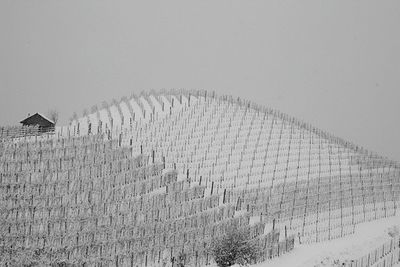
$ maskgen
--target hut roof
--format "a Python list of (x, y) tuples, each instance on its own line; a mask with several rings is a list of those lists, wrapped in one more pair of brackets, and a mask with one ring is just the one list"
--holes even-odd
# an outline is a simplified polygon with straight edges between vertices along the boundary
[(36, 114), (32, 115), (25, 119), (20, 122), (21, 123), (25, 125), (28, 124), (40, 124), (40, 122), (48, 123), (49, 124), (53, 124), (54, 126), (55, 122), (54, 121), (48, 118), (40, 113), (34, 113)]

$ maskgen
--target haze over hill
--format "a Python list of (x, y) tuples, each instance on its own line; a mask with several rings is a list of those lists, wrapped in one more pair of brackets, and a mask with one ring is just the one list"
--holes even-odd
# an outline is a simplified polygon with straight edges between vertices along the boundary
[(78, 1), (58, 2), (46, 1), (34, 2), (0, 1), (0, 125), (16, 123), (32, 112), (44, 112), (56, 106), (61, 114), (60, 123), (65, 124), (74, 111), (79, 112), (91, 105), (142, 90), (168, 88), (207, 89), (249, 99), (307, 121), (320, 128), (394, 159), (400, 160), (399, 142), (400, 130), (399, 121), (400, 41), (396, 33), (400, 24), (400, 5), (398, 1), (351, 1), (330, 3), (313, 1), (297, 3), (254, 1), (248, 2), (232, 1), (188, 3), (184, 1), (149, 3)]

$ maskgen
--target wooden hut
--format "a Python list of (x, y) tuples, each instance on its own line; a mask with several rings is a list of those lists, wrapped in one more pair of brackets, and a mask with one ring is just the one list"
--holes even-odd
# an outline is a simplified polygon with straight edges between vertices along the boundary
[(20, 122), (23, 126), (38, 126), (40, 132), (45, 132), (54, 131), (55, 126), (55, 122), (54, 121), (39, 113), (35, 113), (37, 114), (32, 115), (25, 119)]

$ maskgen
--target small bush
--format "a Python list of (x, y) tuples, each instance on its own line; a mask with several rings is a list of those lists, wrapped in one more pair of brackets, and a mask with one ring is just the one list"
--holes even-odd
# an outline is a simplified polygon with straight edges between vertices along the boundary
[(236, 264), (243, 266), (255, 262), (259, 249), (257, 245), (249, 239), (249, 235), (246, 231), (233, 228), (220, 238), (213, 241), (211, 248), (211, 252), (213, 256), (215, 261), (219, 267), (227, 267)]
[(176, 260), (177, 264), (178, 267), (184, 267), (186, 262), (186, 254), (184, 252), (180, 252), (178, 255)]

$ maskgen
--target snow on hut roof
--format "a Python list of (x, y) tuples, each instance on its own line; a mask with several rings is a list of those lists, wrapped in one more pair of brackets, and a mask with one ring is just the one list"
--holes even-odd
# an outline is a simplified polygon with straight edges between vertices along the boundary
[(38, 115), (42, 117), (44, 119), (48, 121), (53, 124), (55, 124), (55, 122), (44, 115), (38, 112), (21, 121), (20, 123), (23, 123), (27, 120), (33, 117), (34, 116)]

